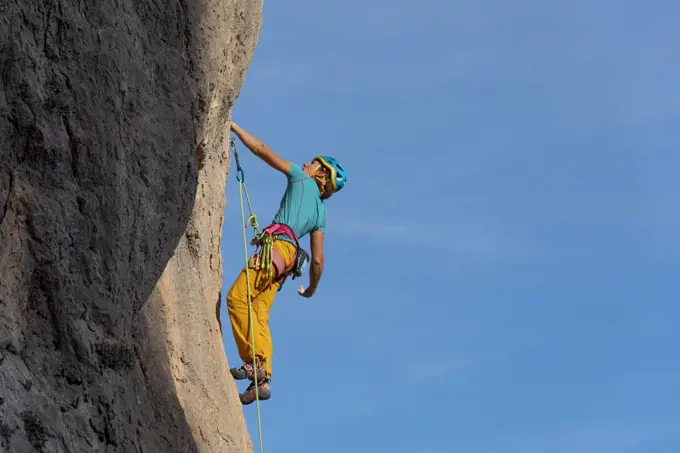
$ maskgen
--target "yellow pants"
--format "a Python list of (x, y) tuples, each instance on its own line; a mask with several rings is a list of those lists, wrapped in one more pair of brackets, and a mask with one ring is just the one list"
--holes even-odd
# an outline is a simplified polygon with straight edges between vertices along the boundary
[[(277, 282), (260, 289), (265, 278), (264, 273), (248, 265), (250, 284), (255, 342), (255, 355), (258, 361), (258, 368), (262, 367), (266, 372), (268, 378), (271, 377), (271, 360), (273, 353), (272, 341), (268, 323), (269, 319), (269, 313), (281, 284)], [(251, 363), (253, 359), (253, 353), (248, 312), (248, 301), (246, 271), (245, 266), (237, 277), (227, 295), (227, 305), (233, 333), (240, 357), (244, 362)], [(294, 245), (288, 242), (275, 239), (273, 245), (287, 263), (291, 263), (295, 256), (296, 249)]]

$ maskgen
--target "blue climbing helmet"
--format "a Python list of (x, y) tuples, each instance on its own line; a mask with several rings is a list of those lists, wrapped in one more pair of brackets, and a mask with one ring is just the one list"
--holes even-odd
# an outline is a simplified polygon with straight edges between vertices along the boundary
[(323, 166), (329, 170), (334, 191), (334, 192), (338, 192), (343, 188), (346, 181), (346, 173), (342, 165), (334, 158), (330, 156), (316, 156), (315, 159), (319, 160)]

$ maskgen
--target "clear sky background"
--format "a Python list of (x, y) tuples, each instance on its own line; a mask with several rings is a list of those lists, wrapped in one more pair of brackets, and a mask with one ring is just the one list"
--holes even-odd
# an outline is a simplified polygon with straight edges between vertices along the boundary
[[(299, 297), (296, 291), (302, 280), (288, 281), (276, 299), (271, 317), (275, 353), (271, 400), (261, 403), (265, 451), (271, 453), (432, 453), (678, 453), (680, 449), (680, 177), (680, 3), (676, 0), (557, 1), (385, 0), (329, 2), (294, 0), (286, 2), (265, 1), (262, 33), (233, 120), (268, 143), (275, 152), (302, 165), (318, 154), (335, 155), (349, 171), (346, 189), (327, 202), (326, 268), (319, 290), (311, 300)], [(254, 206), (262, 226), (272, 220), (285, 186), (285, 178), (254, 157), (238, 142)], [(237, 184), (232, 171), (226, 189), (228, 203), (222, 243), (225, 271), (223, 296), (243, 264)], [(223, 341), (231, 366), (240, 364), (228, 323)], [(255, 405), (244, 408), (255, 445), (257, 431)]]

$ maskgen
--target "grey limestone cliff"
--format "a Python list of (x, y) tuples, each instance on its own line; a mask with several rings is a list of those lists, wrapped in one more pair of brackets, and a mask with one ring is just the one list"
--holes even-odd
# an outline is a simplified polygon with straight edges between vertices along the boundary
[(220, 237), (228, 166), (228, 122), (257, 42), (261, 18), (262, 0), (181, 0), (166, 2), (126, 0), (0, 0), (0, 452), (246, 452), (252, 450), (236, 391), (223, 353), (217, 307), (221, 280)]

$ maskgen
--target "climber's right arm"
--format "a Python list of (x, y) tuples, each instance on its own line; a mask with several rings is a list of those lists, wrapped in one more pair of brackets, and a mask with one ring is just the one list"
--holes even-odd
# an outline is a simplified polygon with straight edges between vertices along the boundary
[(273, 168), (279, 171), (285, 175), (289, 173), (291, 167), (291, 163), (283, 159), (274, 153), (267, 145), (257, 138), (240, 127), (236, 123), (232, 122), (231, 125), (231, 129), (239, 138), (244, 145), (255, 155), (261, 159)]

